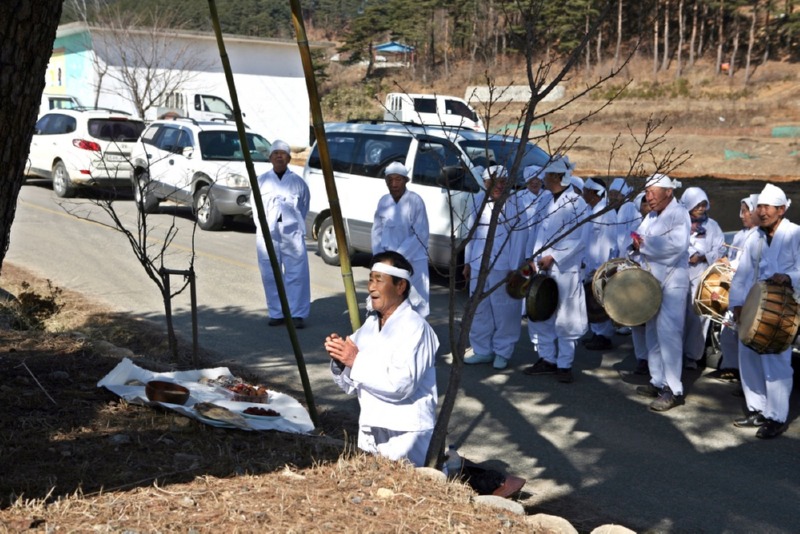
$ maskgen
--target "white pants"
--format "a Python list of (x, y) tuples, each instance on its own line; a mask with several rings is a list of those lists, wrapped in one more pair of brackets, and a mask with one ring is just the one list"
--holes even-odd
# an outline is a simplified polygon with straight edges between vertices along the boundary
[[(471, 345), (475, 354), (487, 356), (492, 354), (506, 359), (510, 359), (521, 332), (521, 324), (519, 300), (511, 297), (504, 287), (499, 287), (486, 298), (480, 302), (476, 310), (469, 336)], [(487, 277), (485, 288), (491, 287), (503, 280), (509, 273), (492, 270)], [(477, 282), (477, 278), (470, 278), (470, 292), (473, 293)]]
[(740, 342), (739, 347), (740, 376), (748, 410), (761, 412), (765, 418), (784, 423), (788, 418), (789, 403), (793, 382), (793, 371), (791, 365), (791, 348), (779, 354), (770, 354), (760, 355)]
[(568, 369), (572, 367), (574, 361), (577, 338), (572, 336), (560, 337), (556, 337), (555, 326), (555, 317), (552, 317), (546, 321), (537, 323), (541, 328), (538, 332), (538, 352), (540, 357), (562, 369)]
[(407, 459), (418, 468), (424, 466), (426, 454), (432, 437), (433, 429), (421, 431), (397, 431), (376, 427), (359, 427), (358, 447), (366, 452), (383, 456), (393, 460)]
[[(310, 278), (307, 252), (305, 246), (304, 236), (299, 231), (294, 234), (273, 236), (273, 242), (278, 264), (281, 270), (287, 299), (292, 317), (306, 319), (310, 313)], [(267, 249), (260, 234), (257, 240), (258, 263), (265, 292), (269, 317), (274, 318), (284, 318), (276, 282)]]
[(700, 316), (694, 311), (693, 300), (693, 293), (691, 293), (688, 298), (686, 309), (686, 313), (684, 331), (684, 337), (683, 352), (688, 359), (699, 361), (703, 356), (708, 332), (710, 324), (710, 318), (704, 316)]
[(600, 335), (605, 337), (609, 339), (612, 339), (615, 333), (615, 329), (611, 321), (607, 320), (602, 322), (596, 323), (589, 323), (589, 326), (593, 334)]
[(635, 356), (637, 360), (643, 360), (647, 361), (648, 357), (648, 353), (646, 339), (646, 327), (643, 325), (631, 327), (631, 334), (634, 352)]
[(430, 308), (429, 304), (430, 300), (429, 267), (427, 257), (423, 259), (417, 260), (411, 262), (414, 272), (411, 282), (412, 289), (409, 298), (409, 302), (414, 310), (423, 317), (427, 317), (430, 313)]
[(646, 323), (646, 341), (648, 352), (648, 365), (651, 376), (651, 382), (657, 389), (667, 385), (675, 395), (683, 395), (683, 388), (681, 380), (682, 362), (683, 335), (686, 301), (688, 294), (687, 287), (668, 287), (663, 289), (663, 295), (661, 307), (656, 315)]

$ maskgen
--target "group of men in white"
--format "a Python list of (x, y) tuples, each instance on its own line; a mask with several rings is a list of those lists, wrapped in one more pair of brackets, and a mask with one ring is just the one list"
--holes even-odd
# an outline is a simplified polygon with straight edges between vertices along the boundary
[[(506, 369), (520, 335), (521, 302), (501, 287), (511, 272), (521, 268), (546, 274), (557, 283), (558, 299), (554, 313), (544, 321), (528, 321), (527, 330), (539, 360), (522, 371), (529, 375), (554, 374), (560, 383), (574, 382), (573, 367), (577, 342), (591, 329), (584, 346), (591, 350), (609, 350), (617, 327), (611, 320), (588, 323), (585, 289), (597, 270), (614, 257), (630, 257), (658, 280), (662, 290), (661, 308), (648, 322), (631, 329), (639, 374), (650, 374), (650, 384), (636, 388), (639, 394), (653, 398), (649, 409), (662, 412), (685, 403), (681, 369), (695, 367), (702, 356), (710, 320), (695, 313), (691, 298), (704, 271), (722, 258), (735, 270), (730, 292), (730, 316), (722, 336), (726, 366), (739, 369), (748, 412), (734, 422), (735, 426), (758, 428), (757, 437), (770, 438), (785, 432), (792, 382), (791, 349), (763, 356), (740, 343), (734, 331), (750, 288), (763, 279), (800, 289), (800, 229), (783, 217), (790, 203), (779, 188), (768, 184), (761, 193), (742, 200), (743, 229), (728, 248), (719, 225), (706, 215), (711, 205), (703, 190), (690, 186), (679, 200), (672, 194), (681, 184), (660, 173), (646, 178), (636, 191), (619, 177), (608, 188), (600, 178), (581, 179), (572, 173), (573, 166), (566, 156), (556, 156), (545, 165), (524, 168), (525, 189), (513, 192), (506, 167), (495, 165), (481, 171), (486, 190), (475, 197), (468, 225), (475, 229), (466, 246), (464, 274), (474, 293), (480, 271), (486, 272), (485, 288), (498, 287), (479, 302), (470, 331), (471, 354), (463, 359), (466, 364), (491, 363), (496, 370)], [(367, 324), (350, 336), (329, 335), (326, 340), (333, 378), (346, 392), (360, 396), (359, 446), (368, 451), (422, 465), (433, 428), (437, 395), (434, 362), (439, 340), (424, 318), (429, 316), (428, 221), (423, 198), (406, 188), (410, 173), (402, 163), (392, 163), (384, 170), (388, 192), (377, 204), (372, 233), (373, 263), (370, 275)], [(273, 169), (258, 178), (270, 233), (286, 283), (290, 311), (296, 327), (302, 328), (310, 305), (308, 264), (304, 244), (309, 188), (287, 166), (291, 158), (288, 145), (278, 140), (272, 148)], [(271, 265), (259, 231), (257, 247), (271, 325), (284, 323)], [(491, 250), (485, 251), (493, 212), (498, 217)]]

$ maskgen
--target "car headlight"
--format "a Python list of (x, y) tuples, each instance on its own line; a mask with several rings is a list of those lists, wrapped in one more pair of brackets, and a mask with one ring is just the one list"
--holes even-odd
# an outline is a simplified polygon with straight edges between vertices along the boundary
[(248, 177), (237, 173), (228, 173), (220, 176), (218, 180), (219, 184), (224, 186), (236, 188), (244, 188), (249, 187), (250, 183)]

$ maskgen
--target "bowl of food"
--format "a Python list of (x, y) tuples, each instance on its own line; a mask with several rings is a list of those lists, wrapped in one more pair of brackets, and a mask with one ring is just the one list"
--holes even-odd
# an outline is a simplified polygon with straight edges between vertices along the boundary
[(161, 402), (182, 405), (186, 403), (190, 395), (189, 390), (185, 387), (172, 382), (157, 380), (152, 380), (147, 383), (145, 387), (145, 392), (148, 400), (155, 402)]
[(268, 391), (264, 386), (260, 385), (256, 386), (244, 383), (239, 383), (227, 388), (234, 393), (233, 400), (239, 402), (262, 403), (268, 403)]

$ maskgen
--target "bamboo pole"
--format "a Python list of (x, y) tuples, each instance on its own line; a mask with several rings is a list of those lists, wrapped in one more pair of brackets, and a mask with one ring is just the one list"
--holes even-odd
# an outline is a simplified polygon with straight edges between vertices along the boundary
[(289, 318), (285, 322), (294, 352), (304, 391), (309, 414), (315, 426), (319, 426), (319, 421), (304, 359), (297, 337), (297, 333), (292, 320), (280, 266), (277, 261), (274, 245), (270, 235), (266, 219), (263, 202), (259, 190), (259, 186), (250, 153), (246, 148), (248, 146), (240, 107), (228, 56), (225, 47), (221, 31), (215, 0), (208, 0), (211, 18), (219, 49), (222, 64), (230, 94), (238, 133), (253, 194), (254, 206), (260, 225), (262, 236), (265, 242), (274, 276), (284, 317)]
[(318, 93), (314, 75), (311, 56), (303, 21), (299, 0), (290, 0), (293, 22), (295, 27), (297, 40), (304, 70), (310, 103), (313, 124), (331, 213), (337, 244), (341, 270), (352, 331), (357, 330), (360, 326), (360, 320), (357, 299), (339, 199), (333, 176)]

